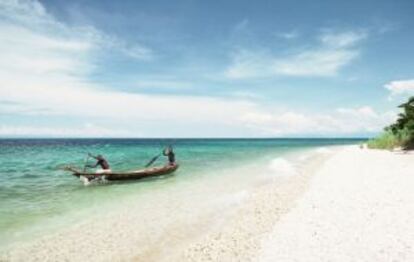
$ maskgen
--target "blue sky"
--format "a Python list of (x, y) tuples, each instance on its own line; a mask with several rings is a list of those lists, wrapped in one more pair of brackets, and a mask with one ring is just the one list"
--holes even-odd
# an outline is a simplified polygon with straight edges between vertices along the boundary
[(126, 137), (240, 137), (373, 136), (396, 117), (396, 105), (414, 93), (414, 76), (412, 70), (414, 63), (414, 1), (148, 1), (31, 1), (0, 0), (0, 7), (0, 126), (0, 136)]

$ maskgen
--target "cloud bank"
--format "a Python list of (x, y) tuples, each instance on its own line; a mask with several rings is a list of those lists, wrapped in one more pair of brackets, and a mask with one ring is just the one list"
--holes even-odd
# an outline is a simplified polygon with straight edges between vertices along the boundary
[[(216, 98), (205, 96), (163, 95), (149, 95), (120, 91), (93, 81), (89, 76), (97, 68), (96, 60), (102, 50), (120, 53), (148, 64), (156, 56), (151, 48), (138, 44), (130, 45), (91, 26), (73, 27), (60, 22), (48, 12), (40, 2), (4, 0), (0, 2), (0, 98), (0, 119), (19, 118), (23, 121), (0, 122), (0, 136), (49, 136), (100, 137), (209, 136), (213, 137), (234, 136), (259, 136), (324, 135), (337, 136), (355, 133), (379, 131), (390, 116), (386, 114), (380, 114), (368, 107), (345, 109), (337, 109), (330, 113), (306, 113), (289, 110), (282, 111), (262, 106), (257, 97), (240, 93), (234, 98)], [(301, 76), (332, 76), (358, 56), (357, 44), (365, 37), (355, 32), (321, 35), (317, 46), (299, 52), (286, 57), (276, 57), (266, 52), (252, 52), (248, 50), (241, 50), (235, 53), (234, 62), (227, 72), (227, 77), (237, 79), (263, 77), (278, 75)], [(167, 88), (173, 83), (154, 81), (136, 82), (138, 88), (150, 88), (155, 85)], [(190, 83), (176, 82), (172, 84), (192, 88)], [(68, 119), (76, 119), (75, 123), (66, 123)]]
[(259, 78), (279, 76), (312, 77), (328, 77), (337, 75), (340, 69), (349, 64), (359, 56), (359, 49), (357, 45), (367, 37), (366, 33), (354, 31), (334, 33), (325, 33), (319, 36), (317, 45), (283, 56), (277, 55), (268, 50), (253, 50), (241, 49), (233, 54), (233, 64), (226, 70), (225, 75), (231, 79), (238, 79)]
[(270, 113), (265, 111), (252, 112), (245, 115), (240, 119), (252, 128), (259, 130), (264, 134), (276, 136), (293, 135), (299, 136), (303, 134), (315, 136), (321, 135), (324, 136), (348, 136), (356, 133), (363, 134), (373, 134), (382, 130), (382, 128), (395, 119), (396, 113), (392, 111), (380, 114), (376, 112), (369, 106), (354, 108), (338, 108), (329, 113), (308, 113), (292, 111), (286, 111)]
[(410, 79), (408, 80), (404, 80), (392, 81), (386, 84), (385, 87), (386, 89), (390, 91), (390, 98), (397, 96), (404, 95), (414, 95), (414, 79)]

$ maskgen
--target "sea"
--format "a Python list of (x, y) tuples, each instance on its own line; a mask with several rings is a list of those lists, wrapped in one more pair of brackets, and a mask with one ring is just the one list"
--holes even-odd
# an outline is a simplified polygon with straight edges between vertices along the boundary
[[(274, 181), (285, 176), (294, 175), (298, 163), (310, 155), (328, 150), (332, 147), (361, 143), (365, 139), (318, 139), (311, 139), (0, 139), (0, 251), (50, 235), (62, 232), (78, 224), (87, 223), (93, 224), (102, 218), (119, 216), (119, 220), (129, 224), (128, 217), (141, 221), (142, 229), (140, 233), (146, 241), (156, 243), (166, 230), (171, 230), (171, 225), (180, 223), (197, 225), (197, 221), (206, 221), (209, 226), (219, 222), (227, 210), (231, 209), (234, 203), (242, 201), (254, 187), (264, 181)], [(133, 170), (143, 168), (152, 158), (160, 153), (167, 146), (173, 146), (180, 167), (175, 173), (150, 179), (120, 182), (96, 181), (88, 183), (63, 170), (62, 166), (69, 165), (83, 168), (86, 163), (94, 164), (93, 159), (87, 157), (88, 153), (103, 155), (110, 163), (112, 170)], [(159, 166), (167, 163), (166, 157), (160, 157), (152, 166)], [(133, 216), (129, 216), (127, 212), (134, 212)]]

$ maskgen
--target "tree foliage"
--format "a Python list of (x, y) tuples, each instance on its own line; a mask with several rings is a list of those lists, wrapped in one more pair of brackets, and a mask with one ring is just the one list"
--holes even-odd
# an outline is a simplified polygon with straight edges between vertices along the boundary
[(394, 135), (400, 140), (401, 144), (404, 148), (412, 148), (414, 145), (414, 96), (409, 98), (407, 102), (400, 105), (399, 108), (403, 108), (403, 112), (399, 114), (396, 122), (385, 129), (391, 131), (393, 135)]

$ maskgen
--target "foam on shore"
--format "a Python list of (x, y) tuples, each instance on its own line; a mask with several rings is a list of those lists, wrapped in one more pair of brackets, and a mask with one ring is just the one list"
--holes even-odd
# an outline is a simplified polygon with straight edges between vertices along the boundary
[(294, 165), (291, 161), (285, 159), (285, 158), (280, 157), (272, 160), (269, 165), (269, 170), (277, 176), (291, 176), (297, 174), (297, 171)]

